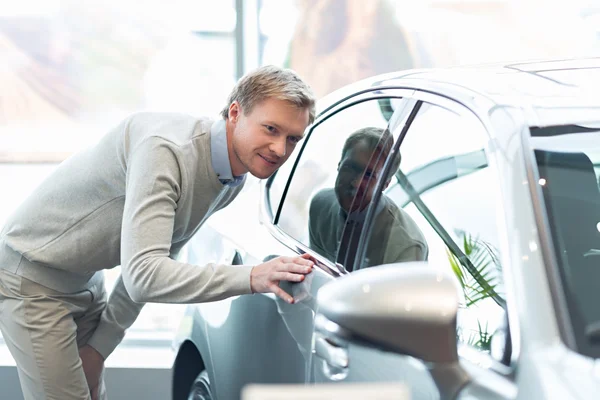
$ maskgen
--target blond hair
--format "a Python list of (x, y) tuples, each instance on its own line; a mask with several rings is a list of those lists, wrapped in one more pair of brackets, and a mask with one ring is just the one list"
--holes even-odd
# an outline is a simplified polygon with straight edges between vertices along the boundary
[(221, 112), (221, 116), (226, 120), (228, 117), (229, 106), (236, 101), (240, 104), (242, 111), (246, 114), (250, 113), (257, 104), (269, 98), (274, 98), (286, 101), (301, 109), (307, 109), (309, 112), (309, 125), (315, 120), (315, 98), (311, 89), (294, 71), (270, 65), (259, 68), (247, 74), (240, 79), (235, 86), (229, 96), (227, 104)]

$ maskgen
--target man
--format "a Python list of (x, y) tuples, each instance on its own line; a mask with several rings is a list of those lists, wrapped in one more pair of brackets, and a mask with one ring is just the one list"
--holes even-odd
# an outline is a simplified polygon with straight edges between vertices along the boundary
[[(60, 165), (15, 212), (5, 225), (0, 235), (0, 329), (17, 366), (25, 399), (70, 399), (105, 398), (102, 374), (104, 361), (120, 342), (146, 302), (189, 303), (219, 300), (230, 296), (270, 291), (292, 304), (293, 298), (277, 286), (280, 281), (301, 282), (314, 264), (306, 257), (280, 257), (256, 266), (205, 265), (196, 266), (174, 261), (175, 255), (210, 215), (229, 204), (241, 190), (247, 172), (261, 179), (270, 176), (286, 161), (314, 117), (314, 97), (309, 87), (292, 71), (268, 66), (244, 76), (235, 86), (220, 119), (194, 118), (185, 115), (142, 113), (128, 118), (91, 148), (75, 155)], [(122, 272), (107, 302), (102, 270), (121, 265)]]
[[(331, 260), (339, 263), (349, 270), (353, 270), (353, 262), (368, 208), (372, 201), (376, 185), (381, 176), (384, 164), (393, 146), (393, 141), (388, 132), (378, 128), (368, 127), (352, 133), (345, 142), (339, 164), (335, 187), (322, 190), (312, 199), (309, 214), (309, 233), (310, 247), (326, 256)], [(416, 224), (406, 212), (398, 207), (386, 195), (382, 194), (376, 209), (373, 226), (366, 250), (366, 259), (360, 261), (359, 268), (398, 262), (427, 260), (428, 248), (425, 238)], [(398, 168), (400, 160), (399, 155), (394, 158), (390, 175), (385, 180), (384, 188), (388, 186), (394, 173)]]

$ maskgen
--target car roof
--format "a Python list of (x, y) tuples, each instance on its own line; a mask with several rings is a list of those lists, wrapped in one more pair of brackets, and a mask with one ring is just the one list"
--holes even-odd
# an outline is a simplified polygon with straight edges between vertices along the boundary
[(402, 71), (381, 75), (358, 82), (356, 86), (352, 85), (355, 89), (367, 86), (374, 87), (392, 86), (416, 88), (433, 91), (454, 98), (461, 97), (468, 106), (475, 104), (477, 98), (485, 98), (491, 100), (491, 104), (524, 109), (526, 121), (530, 126), (546, 126), (564, 123), (591, 122), (600, 121), (600, 58), (583, 59), (542, 61), (483, 65)]

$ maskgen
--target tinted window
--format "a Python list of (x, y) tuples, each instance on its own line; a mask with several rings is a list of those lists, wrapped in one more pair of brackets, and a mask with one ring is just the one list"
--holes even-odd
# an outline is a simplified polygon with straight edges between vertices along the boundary
[(350, 265), (374, 187), (388, 154), (392, 147), (393, 139), (386, 129), (389, 116), (386, 109), (381, 107), (382, 102), (377, 100), (367, 100), (355, 104), (333, 115), (314, 127), (308, 138), (289, 186), (277, 224), (289, 235), (334, 262), (338, 262), (343, 265)]
[(496, 180), (488, 165), (484, 148), (487, 138), (485, 130), (474, 117), (423, 102), (400, 147), (401, 165), (385, 193), (397, 206), (410, 216), (424, 236), (427, 245), (429, 266), (452, 270), (462, 286), (464, 295), (459, 313), (458, 337), (461, 342), (468, 343), (484, 351), (489, 351), (491, 335), (504, 318), (504, 310), (497, 302), (503, 303), (501, 267), (498, 251), (498, 237), (496, 219), (496, 209), (497, 193)]
[(600, 356), (600, 309), (598, 305), (600, 282), (600, 193), (599, 189), (600, 177), (600, 130), (573, 125), (569, 126), (550, 127), (532, 130), (535, 159), (537, 163), (539, 176), (538, 186), (542, 191), (557, 262), (578, 349), (581, 353), (595, 357)]

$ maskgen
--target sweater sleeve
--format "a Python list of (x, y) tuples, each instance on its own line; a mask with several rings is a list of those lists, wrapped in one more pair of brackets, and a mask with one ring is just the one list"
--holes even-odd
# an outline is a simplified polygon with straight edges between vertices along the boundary
[(100, 321), (94, 333), (87, 344), (95, 349), (106, 359), (123, 339), (125, 332), (133, 323), (139, 314), (144, 304), (133, 302), (129, 296), (123, 284), (122, 276), (119, 277), (110, 296), (106, 307), (101, 315)]
[(237, 266), (210, 264), (203, 266), (197, 266), (176, 261), (170, 258), (170, 252), (176, 207), (181, 191), (181, 181), (182, 169), (174, 152), (161, 138), (149, 138), (139, 145), (130, 157), (127, 169), (127, 185), (121, 236), (121, 257), (122, 273), (124, 285), (132, 299), (137, 302), (192, 303), (218, 300), (235, 295), (251, 293), (250, 284), (250, 266)]
[(176, 156), (166, 142), (158, 138), (149, 138), (139, 145), (130, 156), (127, 168), (127, 185), (121, 235), (121, 262), (122, 274), (109, 300), (96, 331), (88, 343), (106, 358), (123, 338), (125, 330), (134, 322), (142, 307), (142, 303), (150, 302), (171, 303), (194, 303), (220, 300), (231, 296), (251, 293), (250, 282), (251, 266), (238, 266), (211, 264), (200, 266), (179, 262), (170, 258), (175, 212), (181, 188), (181, 170)]

